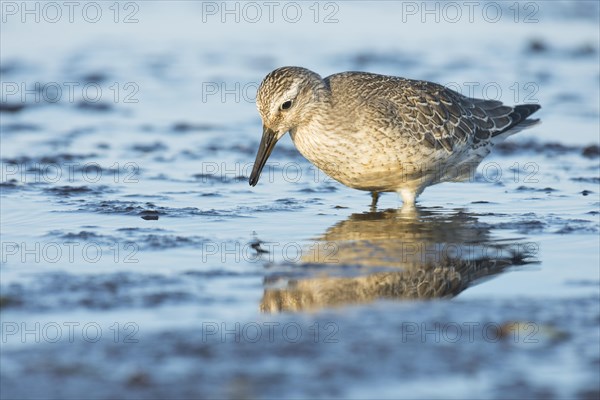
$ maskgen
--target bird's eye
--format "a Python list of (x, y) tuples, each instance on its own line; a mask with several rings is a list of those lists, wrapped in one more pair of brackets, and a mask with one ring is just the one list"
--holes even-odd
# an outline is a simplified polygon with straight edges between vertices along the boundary
[(292, 105), (292, 100), (288, 100), (283, 103), (282, 104), (280, 107), (281, 110), (285, 110), (289, 109)]

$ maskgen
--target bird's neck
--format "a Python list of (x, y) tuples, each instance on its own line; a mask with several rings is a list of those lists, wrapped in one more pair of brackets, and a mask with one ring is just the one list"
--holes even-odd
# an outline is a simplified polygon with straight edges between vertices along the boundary
[(316, 166), (328, 173), (328, 165), (331, 160), (329, 153), (332, 148), (335, 148), (337, 131), (336, 127), (330, 123), (332, 112), (332, 106), (329, 93), (325, 92), (320, 94), (319, 101), (311, 103), (311, 108), (304, 113), (306, 117), (302, 123), (290, 130), (290, 136), (295, 146), (302, 155)]

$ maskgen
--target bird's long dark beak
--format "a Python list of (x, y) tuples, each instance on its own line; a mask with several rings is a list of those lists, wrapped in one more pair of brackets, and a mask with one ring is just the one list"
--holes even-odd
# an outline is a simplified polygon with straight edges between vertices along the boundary
[(249, 184), (254, 187), (258, 182), (261, 172), (265, 165), (267, 160), (272, 152), (277, 141), (277, 136), (276, 132), (265, 126), (263, 126), (263, 132), (257, 155), (255, 161), (251, 175), (249, 179)]

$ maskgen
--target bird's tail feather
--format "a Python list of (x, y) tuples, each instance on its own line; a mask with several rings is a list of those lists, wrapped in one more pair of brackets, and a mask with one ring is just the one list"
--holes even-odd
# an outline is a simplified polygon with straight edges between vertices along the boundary
[(503, 139), (509, 136), (540, 123), (540, 119), (529, 119), (527, 118), (541, 108), (541, 106), (537, 104), (524, 104), (515, 106), (509, 115), (513, 122), (503, 130), (494, 133), (493, 137), (497, 137)]

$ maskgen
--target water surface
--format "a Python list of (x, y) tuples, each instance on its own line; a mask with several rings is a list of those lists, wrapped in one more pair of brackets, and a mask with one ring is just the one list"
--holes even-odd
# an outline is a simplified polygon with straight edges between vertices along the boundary
[[(226, 397), (453, 398), (596, 398), (599, 394), (600, 283), (598, 234), (600, 227), (598, 7), (595, 2), (551, 2), (519, 3), (519, 16), (505, 3), (501, 20), (490, 22), (476, 8), (472, 23), (465, 15), (453, 23), (439, 10), (439, 22), (401, 2), (346, 2), (320, 3), (317, 21), (311, 4), (301, 3), (302, 16), (295, 24), (277, 13), (252, 23), (238, 2), (240, 16), (212, 14), (215, 3), (158, 1), (121, 4), (118, 21), (106, 2), (98, 24), (75, 16), (74, 23), (22, 20), (17, 12), (2, 23), (1, 194), (2, 259), (0, 264), (2, 325), (2, 398)], [(303, 65), (324, 75), (345, 70), (362, 70), (436, 81), (473, 96), (497, 98), (509, 104), (528, 102), (540, 103), (542, 125), (512, 137), (483, 162), (471, 182), (436, 185), (426, 190), (415, 213), (404, 213), (398, 196), (384, 193), (376, 210), (369, 209), (370, 195), (337, 184), (302, 158), (287, 137), (278, 144), (257, 187), (246, 183), (260, 138), (260, 120), (253, 104), (257, 84), (271, 69), (284, 65)], [(101, 92), (99, 100), (82, 88)], [(123, 23), (132, 11), (137, 22)]]

